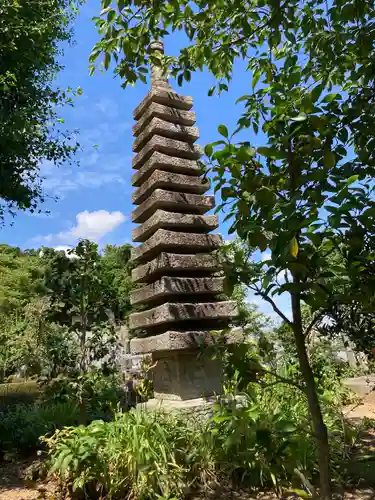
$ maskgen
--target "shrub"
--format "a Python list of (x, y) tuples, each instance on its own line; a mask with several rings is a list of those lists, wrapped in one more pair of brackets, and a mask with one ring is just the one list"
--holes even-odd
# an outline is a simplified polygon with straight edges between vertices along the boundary
[(18, 405), (13, 407), (9, 407), (6, 412), (0, 412), (0, 449), (3, 454), (6, 455), (19, 453), (25, 455), (35, 451), (40, 445), (39, 437), (46, 434), (51, 433), (64, 426), (77, 424), (79, 417), (79, 410), (77, 404), (66, 402), (52, 405)]
[(213, 469), (211, 458), (210, 443), (204, 439), (204, 425), (197, 425), (191, 420), (174, 415), (169, 415), (159, 412), (147, 412), (139, 410), (133, 410), (124, 414), (118, 414), (112, 422), (95, 421), (86, 427), (69, 428), (56, 432), (54, 436), (46, 439), (51, 459), (51, 472), (56, 472), (63, 484), (74, 491), (92, 498), (104, 496), (108, 498), (122, 498), (127, 495), (137, 498), (169, 498), (173, 496), (181, 496), (188, 486), (198, 481), (204, 481)]
[(119, 406), (123, 409), (127, 409), (130, 403), (127, 400), (126, 394), (121, 382), (120, 376), (116, 373), (105, 375), (99, 370), (95, 370), (73, 377), (59, 377), (52, 380), (43, 385), (43, 401), (51, 403), (70, 401), (75, 401), (85, 413), (87, 417), (87, 422), (93, 419), (100, 418), (106, 418), (112, 415), (116, 411)]
[(0, 411), (5, 411), (8, 406), (19, 404), (31, 404), (37, 399), (40, 394), (40, 390), (37, 381), (27, 381), (25, 382), (15, 382), (3, 384), (0, 384)]
[[(280, 384), (263, 389), (255, 384), (250, 384), (246, 393), (242, 394), (242, 405), (234, 404), (234, 398), (228, 397), (214, 405), (212, 419), (188, 418), (184, 415), (135, 410), (122, 414), (117, 414), (112, 422), (95, 421), (86, 427), (71, 428), (65, 429), (46, 439), (50, 457), (51, 471), (55, 472), (64, 486), (89, 497), (148, 499), (182, 497), (191, 487), (202, 487), (216, 481), (237, 482), (254, 487), (273, 487), (279, 491), (302, 476), (313, 481), (317, 468), (314, 441), (311, 437), (307, 407), (303, 397), (292, 387)], [(338, 413), (330, 408), (325, 411), (332, 444), (333, 465), (342, 463), (353, 444), (353, 433), (344, 425)]]

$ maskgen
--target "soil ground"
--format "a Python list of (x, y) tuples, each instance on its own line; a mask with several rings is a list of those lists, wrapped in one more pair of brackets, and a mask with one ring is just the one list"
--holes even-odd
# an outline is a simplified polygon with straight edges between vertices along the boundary
[[(8, 462), (0, 463), (0, 500), (59, 500), (54, 482), (32, 481), (23, 479), (25, 472), (32, 462), (31, 460), (20, 462)], [(358, 477), (363, 477), (363, 482), (349, 488), (344, 493), (338, 493), (335, 498), (349, 500), (375, 500), (375, 429), (363, 435), (358, 450), (357, 458), (351, 461), (350, 466), (351, 471)], [(222, 490), (213, 492), (209, 495), (195, 497), (190, 500), (203, 500), (203, 498), (214, 500), (277, 500), (275, 494), (271, 492), (261, 493), (255, 495), (245, 491)], [(347, 407), (344, 413), (347, 418), (357, 421), (367, 418), (375, 419), (375, 402), (372, 397), (364, 399), (360, 405)]]

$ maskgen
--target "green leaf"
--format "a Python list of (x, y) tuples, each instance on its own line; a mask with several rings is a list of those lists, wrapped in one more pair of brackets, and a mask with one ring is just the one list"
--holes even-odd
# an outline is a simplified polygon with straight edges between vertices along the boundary
[(204, 149), (206, 155), (209, 157), (211, 156), (213, 152), (213, 148), (212, 144), (207, 144)]
[(342, 97), (340, 95), (336, 93), (331, 93), (333, 94), (329, 94), (324, 97), (321, 102), (324, 103), (329, 103)]
[(280, 159), (284, 159), (286, 157), (285, 153), (273, 147), (258, 147), (257, 152), (261, 155), (270, 158)]
[(215, 86), (212, 86), (209, 90), (208, 92), (208, 96), (212, 96), (214, 94), (215, 90)]
[(297, 257), (299, 249), (299, 246), (297, 241), (296, 238), (293, 238), (290, 242), (289, 246), (290, 250), (290, 253), (294, 258)]
[(111, 58), (110, 54), (106, 52), (104, 58), (104, 67), (107, 71), (110, 65)]
[(304, 113), (300, 113), (297, 117), (293, 118), (291, 118), (291, 120), (297, 122), (301, 122), (306, 121), (307, 117), (308, 116)]
[(324, 165), (328, 168), (330, 169), (335, 167), (336, 163), (336, 159), (335, 154), (331, 151), (332, 150), (326, 149), (324, 153)]
[(260, 78), (261, 74), (262, 73), (258, 70), (256, 70), (253, 75), (252, 82), (252, 89), (254, 90)]
[(350, 177), (349, 178), (346, 183), (348, 185), (355, 183), (357, 180), (358, 182), (359, 175), (353, 175)]
[(223, 137), (228, 138), (229, 135), (227, 127), (224, 125), (222, 124), (218, 126), (218, 131)]
[(325, 85), (323, 84), (321, 84), (317, 86), (311, 91), (311, 99), (314, 104), (320, 97), (325, 87)]

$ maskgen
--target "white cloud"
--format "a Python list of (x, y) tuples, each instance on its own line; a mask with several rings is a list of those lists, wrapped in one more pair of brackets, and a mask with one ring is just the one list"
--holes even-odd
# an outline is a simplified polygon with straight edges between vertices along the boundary
[[(55, 249), (67, 251), (70, 245), (74, 245), (80, 239), (89, 239), (98, 242), (107, 234), (113, 231), (124, 222), (128, 219), (122, 212), (118, 211), (109, 212), (105, 210), (98, 210), (93, 212), (85, 211), (81, 212), (76, 215), (76, 224), (66, 231), (62, 231), (55, 234), (50, 234), (43, 236), (37, 236), (28, 241), (31, 243), (55, 244)], [(57, 244), (58, 242), (65, 243), (66, 245)]]
[(86, 211), (76, 214), (76, 225), (72, 227), (69, 231), (61, 232), (56, 235), (58, 240), (65, 242), (86, 238), (94, 241), (98, 241), (104, 237), (107, 233), (111, 232), (124, 222), (126, 220), (126, 216), (120, 211), (109, 212), (105, 210), (99, 210), (91, 212)]
[[(94, 170), (89, 170), (77, 167), (63, 167), (57, 168), (52, 162), (46, 161), (41, 166), (41, 174), (44, 179), (43, 186), (46, 192), (62, 198), (68, 193), (87, 188), (98, 188), (107, 185), (127, 185), (126, 180), (118, 173), (112, 171)], [(93, 161), (97, 162), (96, 158), (93, 156), (89, 158), (89, 164)]]
[(102, 113), (108, 118), (112, 119), (117, 117), (118, 115), (118, 106), (114, 100), (106, 98), (102, 98), (95, 104), (95, 108), (99, 110)]

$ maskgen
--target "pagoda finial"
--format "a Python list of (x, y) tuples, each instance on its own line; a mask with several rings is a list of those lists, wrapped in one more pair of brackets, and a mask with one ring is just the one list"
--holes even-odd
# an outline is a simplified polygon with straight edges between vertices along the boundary
[[(169, 89), (171, 88), (168, 82), (166, 75), (161, 66), (157, 65), (153, 62), (151, 62), (151, 84), (152, 88), (165, 88)], [(150, 54), (158, 52), (163, 55), (164, 53), (164, 43), (160, 40), (154, 40), (150, 43), (149, 50)]]

